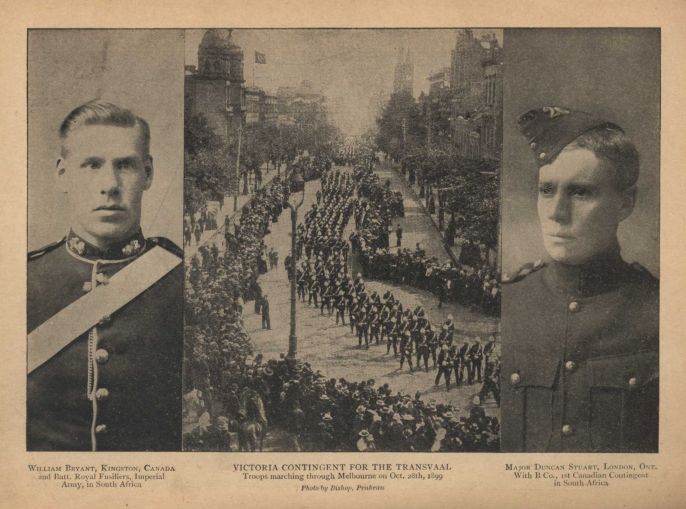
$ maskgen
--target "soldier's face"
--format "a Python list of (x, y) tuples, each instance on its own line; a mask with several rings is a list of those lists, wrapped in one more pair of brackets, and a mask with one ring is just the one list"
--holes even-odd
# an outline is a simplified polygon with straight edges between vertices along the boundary
[(551, 257), (558, 262), (573, 265), (582, 264), (611, 249), (616, 245), (618, 224), (631, 214), (634, 203), (634, 189), (623, 191), (616, 188), (613, 170), (609, 163), (599, 160), (592, 151), (585, 149), (565, 149), (551, 164), (541, 167), (539, 171), (538, 212), (545, 248)]
[(58, 161), (58, 180), (63, 191), (67, 193), (71, 214), (72, 227), (76, 233), (95, 245), (103, 248), (134, 233), (140, 226), (142, 195), (151, 186), (153, 174), (152, 158), (147, 154), (139, 126), (121, 127), (105, 125), (82, 126), (72, 132), (65, 141), (65, 156)]

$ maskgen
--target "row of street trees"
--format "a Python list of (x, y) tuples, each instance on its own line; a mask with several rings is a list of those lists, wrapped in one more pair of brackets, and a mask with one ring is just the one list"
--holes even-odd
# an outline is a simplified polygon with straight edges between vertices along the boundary
[(241, 179), (246, 180), (249, 174), (256, 175), (265, 163), (276, 167), (283, 162), (288, 166), (305, 153), (315, 157), (332, 157), (342, 144), (343, 138), (339, 129), (330, 122), (325, 110), (311, 108), (300, 110), (293, 115), (289, 123), (277, 124), (258, 123), (246, 126), (242, 131), (240, 154), (240, 166), (238, 181), (236, 177), (236, 166), (238, 146), (236, 135), (228, 144), (214, 132), (203, 115), (185, 115), (185, 176), (184, 197), (186, 210), (192, 212), (202, 207), (207, 200), (220, 200), (226, 194), (230, 195), (240, 189)]
[[(451, 136), (448, 118), (437, 118), (437, 112), (416, 100), (407, 92), (393, 93), (378, 116), (375, 140), (376, 146), (393, 160), (402, 164), (402, 169), (412, 184), (420, 185), (420, 196), (425, 198), (431, 212), (436, 198), (443, 224), (443, 215), (451, 215), (451, 225), (446, 219), (445, 224), (455, 229), (455, 220), (461, 237), (479, 243), (483, 243), (492, 248), (496, 248), (498, 241), (499, 194), (499, 161), (467, 159), (458, 155)], [(427, 136), (431, 127), (433, 136)]]

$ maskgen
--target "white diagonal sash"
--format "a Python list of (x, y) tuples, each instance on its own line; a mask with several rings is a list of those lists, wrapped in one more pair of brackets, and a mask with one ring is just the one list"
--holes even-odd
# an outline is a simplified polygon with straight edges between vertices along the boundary
[[(30, 373), (47, 361), (81, 335), (96, 325), (105, 317), (112, 314), (149, 288), (182, 262), (182, 259), (160, 246), (156, 246), (122, 269), (110, 278), (109, 284), (98, 286), (57, 313), (31, 332), (28, 336), (27, 347), (27, 368)], [(182, 299), (183, 295), (177, 297)]]

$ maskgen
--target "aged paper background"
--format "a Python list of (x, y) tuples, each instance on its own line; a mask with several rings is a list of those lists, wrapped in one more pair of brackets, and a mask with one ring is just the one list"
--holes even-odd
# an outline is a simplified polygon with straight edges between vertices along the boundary
[[(0, 344), (0, 436), (4, 438), (0, 454), (0, 507), (338, 507), (445, 507), (458, 504), (469, 507), (681, 507), (685, 506), (684, 460), (686, 448), (683, 397), (685, 348), (681, 323), (685, 303), (683, 262), (685, 223), (683, 161), (686, 156), (684, 128), (686, 68), (684, 62), (686, 3), (679, 0), (643, 1), (510, 1), (490, 0), (479, 3), (463, 1), (388, 2), (368, 1), (183, 2), (85, 1), (3, 1), (0, 5), (2, 32), (1, 54), (3, 182), (0, 204), (3, 240), (0, 244), (3, 282), (0, 315), (5, 333)], [(414, 455), (380, 454), (369, 456), (345, 454), (131, 453), (26, 453), (25, 448), (25, 297), (26, 223), (26, 28), (31, 27), (200, 27), (498, 27), (529, 26), (574, 27), (641, 26), (662, 27), (661, 249), (661, 402), (660, 453), (656, 455), (542, 455), (466, 454)], [(233, 471), (234, 464), (333, 463), (420, 463), (449, 463), (452, 469), (441, 482), (387, 481), (384, 491), (343, 493), (299, 492), (299, 483), (282, 481), (245, 481)], [(148, 484), (140, 489), (99, 489), (75, 491), (36, 481), (27, 464), (62, 465), (67, 464), (174, 465), (166, 480)], [(649, 480), (615, 483), (608, 487), (555, 488), (549, 483), (515, 481), (505, 463), (638, 463), (643, 462), (658, 466)]]

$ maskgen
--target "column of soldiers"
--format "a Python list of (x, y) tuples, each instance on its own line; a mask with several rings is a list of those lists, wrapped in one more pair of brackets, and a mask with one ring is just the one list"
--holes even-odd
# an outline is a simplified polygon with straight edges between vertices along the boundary
[(371, 344), (380, 345), (385, 343), (387, 355), (392, 349), (394, 357), (399, 358), (399, 370), (407, 364), (411, 372), (422, 367), (428, 372), (430, 359), (433, 369), (437, 369), (436, 386), (443, 377), (448, 391), (453, 371), (455, 385), (482, 383), (482, 366), (484, 358), (484, 347), (478, 337), (472, 344), (465, 339), (459, 346), (455, 340), (455, 325), (451, 317), (439, 327), (432, 325), (421, 305), (413, 309), (406, 308), (389, 290), (383, 296), (367, 291), (360, 273), (353, 279), (348, 270), (348, 244), (340, 237), (354, 207), (356, 222), (363, 222), (378, 211), (367, 202), (351, 198), (355, 187), (349, 175), (336, 172), (322, 175), (322, 195), (305, 216), (305, 221), (299, 228), (299, 244), (304, 246), (304, 257), (297, 267), (297, 294), (301, 301), (319, 308), (321, 314), (335, 315), (336, 324), (346, 325), (346, 316), (351, 332), (358, 337), (358, 347), (368, 349)]
[[(454, 408), (391, 391), (387, 383), (377, 388), (373, 380), (357, 382), (327, 379), (308, 364), (286, 362), (285, 356), (265, 362), (259, 354), (252, 363), (245, 361), (250, 354), (249, 339), (242, 326), (240, 296), (244, 297), (257, 282), (257, 258), (262, 249), (262, 237), (267, 230), (270, 211), (279, 210), (286, 190), (277, 183), (277, 187), (263, 194), (253, 206), (245, 211), (224, 256), (214, 247), (203, 247), (188, 272), (186, 322), (190, 334), (186, 389), (202, 388), (203, 398), (209, 398), (204, 408), (213, 408), (212, 401), (223, 400), (222, 408), (212, 413), (207, 425), (198, 427), (184, 437), (185, 447), (191, 450), (229, 450), (228, 432), (238, 430), (240, 447), (253, 451), (256, 443), (245, 445), (245, 427), (239, 423), (279, 426), (293, 438), (290, 450), (335, 451), (365, 450), (396, 451), (494, 451), (498, 449), (499, 421), (485, 415), (480, 407), (476, 406), (468, 417), (458, 417)], [(326, 282), (338, 281), (338, 291), (324, 290), (325, 304), (319, 311), (335, 311), (341, 323), (351, 316), (345, 289), (343, 295), (346, 305), (341, 308), (340, 289), (345, 288), (343, 281), (358, 294), (366, 293), (361, 275), (353, 279), (348, 276), (346, 243), (339, 240), (354, 206), (349, 177), (333, 172), (324, 177), (324, 190), (319, 205), (302, 227), (297, 251), (304, 257), (307, 249), (312, 262), (304, 258), (297, 275), (301, 276), (306, 266), (323, 276), (314, 278), (322, 288)], [(388, 354), (393, 348), (393, 341), (389, 344), (391, 318), (382, 311), (383, 324), (378, 331), (380, 343), (386, 338)], [(388, 302), (402, 309), (400, 303), (390, 294), (382, 299), (372, 294), (367, 298), (371, 303)], [(309, 285), (297, 285), (302, 300), (311, 296)], [(376, 342), (370, 326), (368, 338)], [(415, 309), (418, 320), (422, 310)]]

